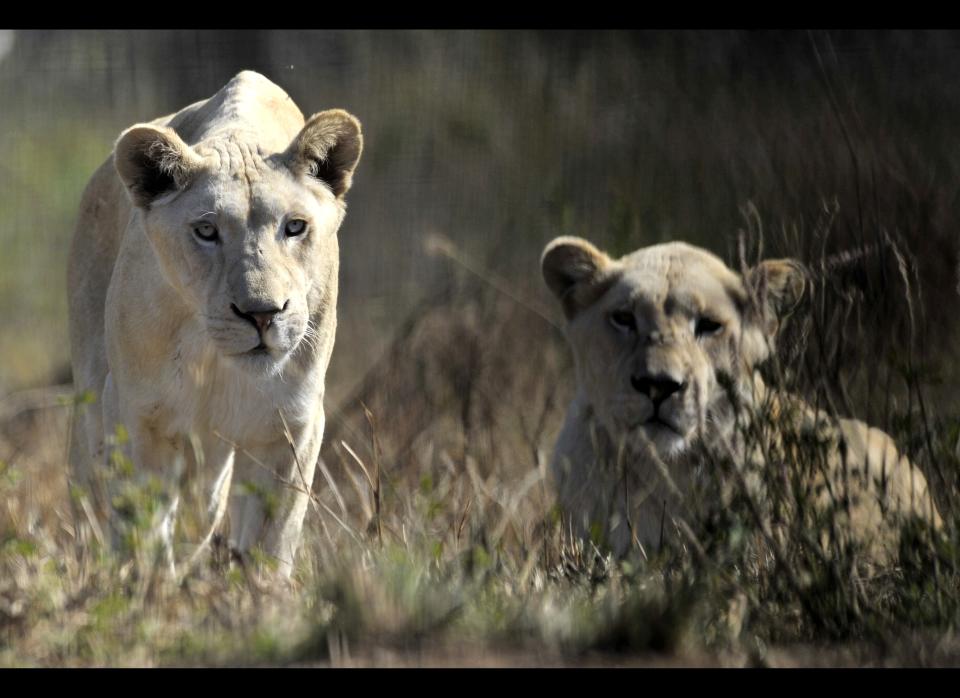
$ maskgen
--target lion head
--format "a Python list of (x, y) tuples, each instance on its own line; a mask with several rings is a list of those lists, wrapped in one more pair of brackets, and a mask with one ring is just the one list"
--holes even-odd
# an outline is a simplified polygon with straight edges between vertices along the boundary
[(192, 310), (202, 333), (216, 352), (245, 369), (267, 375), (276, 374), (297, 348), (308, 344), (322, 314), (335, 306), (338, 265), (337, 231), (345, 215), (344, 199), (362, 150), (360, 123), (343, 110), (328, 110), (309, 118), (292, 141), (280, 141), (276, 135), (285, 130), (268, 123), (258, 134), (239, 129), (202, 134), (189, 146), (173, 128), (148, 124), (135, 125), (122, 133), (115, 148), (115, 165), (131, 199), (141, 215), (147, 243), (151, 246), (166, 280)]
[(599, 423), (616, 444), (648, 443), (664, 458), (675, 457), (687, 451), (696, 440), (732, 419), (732, 404), (740, 396), (750, 396), (752, 370), (768, 356), (782, 320), (798, 303), (806, 284), (802, 265), (790, 260), (766, 260), (742, 275), (728, 268), (718, 257), (700, 248), (678, 242), (648, 246), (615, 260), (580, 237), (560, 237), (547, 244), (541, 262), (544, 280), (561, 303), (568, 322), (566, 335), (574, 353), (578, 388)]

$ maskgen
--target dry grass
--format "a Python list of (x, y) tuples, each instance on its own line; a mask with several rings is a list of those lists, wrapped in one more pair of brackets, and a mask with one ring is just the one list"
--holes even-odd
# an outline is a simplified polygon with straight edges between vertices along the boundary
[[(7, 400), (0, 455), (6, 508), (1, 517), (0, 662), (15, 665), (287, 664), (292, 665), (632, 665), (951, 664), (960, 658), (953, 632), (960, 615), (957, 531), (954, 523), (940, 536), (914, 522), (896, 564), (864, 578), (858, 550), (838, 545), (825, 556), (813, 542), (834, 522), (815, 517), (799, 502), (788, 545), (770, 547), (748, 494), (724, 509), (704, 507), (690, 542), (646, 561), (636, 554), (614, 561), (592, 543), (570, 538), (553, 507), (546, 463), (570, 391), (569, 358), (550, 313), (474, 265), (445, 294), (411, 314), (387, 352), (331, 417), (300, 559), (288, 588), (270, 583), (270, 564), (256, 556), (239, 561), (220, 548), (178, 587), (164, 577), (161, 557), (142, 545), (120, 555), (103, 551), (89, 534), (84, 513), (68, 495), (64, 457), (68, 410), (88, 408), (44, 390)], [(820, 395), (824, 409), (834, 410), (836, 395), (855, 403), (848, 386), (823, 377), (848, 374), (817, 357), (834, 358), (838, 327), (847, 343), (865, 328), (849, 319), (865, 277), (883, 272), (873, 254), (845, 261), (845, 271), (829, 259), (806, 324), (789, 335), (784, 352), (795, 360), (769, 368), (770, 378)], [(911, 425), (901, 436), (934, 483), (957, 481), (957, 419), (923, 410), (919, 379), (908, 373), (890, 378), (888, 423)], [(134, 542), (153, 524), (151, 490), (144, 485), (127, 496)], [(203, 533), (187, 512), (178, 530), (178, 549), (188, 552)], [(815, 444), (795, 461), (778, 464), (801, 470), (818, 457)], [(956, 512), (955, 490), (937, 489), (943, 511)], [(742, 631), (729, 626), (732, 603), (743, 603)], [(708, 470), (722, 480), (732, 472), (720, 463)], [(196, 506), (202, 500), (199, 480), (191, 493)]]

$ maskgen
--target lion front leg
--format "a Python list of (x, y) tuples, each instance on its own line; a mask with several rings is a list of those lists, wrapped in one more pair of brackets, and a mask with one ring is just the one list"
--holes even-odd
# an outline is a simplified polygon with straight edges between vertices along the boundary
[(323, 419), (303, 427), (292, 429), (294, 448), (285, 436), (270, 444), (250, 449), (238, 449), (235, 468), (234, 491), (230, 511), (231, 543), (241, 552), (246, 552), (257, 546), (266, 554), (277, 561), (279, 573), (288, 578), (291, 574), (294, 557), (298, 547), (323, 433)]
[[(185, 457), (182, 441), (178, 436), (167, 434), (158, 424), (131, 411), (125, 412), (131, 416), (122, 422), (119, 416), (123, 411), (105, 412), (105, 416), (113, 417), (115, 425), (122, 425), (128, 433), (127, 439), (120, 441), (105, 455), (111, 475), (108, 488), (111, 538), (115, 548), (123, 547), (124, 541), (135, 540), (145, 534), (144, 542), (149, 546), (159, 544), (159, 551), (171, 576), (175, 576), (173, 543), (180, 498), (179, 478), (185, 466)], [(128, 532), (140, 525), (145, 506), (153, 509), (149, 519), (149, 530), (130, 538)]]

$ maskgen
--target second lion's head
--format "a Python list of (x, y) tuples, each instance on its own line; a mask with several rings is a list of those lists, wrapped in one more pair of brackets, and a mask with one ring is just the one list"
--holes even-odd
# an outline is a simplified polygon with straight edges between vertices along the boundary
[(614, 259), (579, 237), (559, 237), (548, 244), (541, 258), (542, 272), (547, 285), (560, 302), (567, 320), (567, 337), (573, 351), (579, 392), (592, 410), (598, 423), (616, 443), (650, 442), (661, 457), (674, 457), (688, 450), (695, 441), (732, 418), (731, 407), (736, 394), (748, 395), (753, 368), (768, 358), (783, 318), (797, 306), (807, 283), (802, 265), (791, 260), (767, 260), (741, 275), (727, 267), (718, 257), (703, 249), (679, 242), (654, 245)]

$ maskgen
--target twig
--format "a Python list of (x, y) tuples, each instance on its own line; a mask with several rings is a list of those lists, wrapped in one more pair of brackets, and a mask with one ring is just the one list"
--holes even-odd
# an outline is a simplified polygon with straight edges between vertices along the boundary
[(365, 417), (370, 427), (373, 447), (375, 474), (374, 497), (378, 541), (382, 548), (382, 545), (381, 485), (381, 451), (374, 418), (372, 413), (365, 404), (361, 403)]

